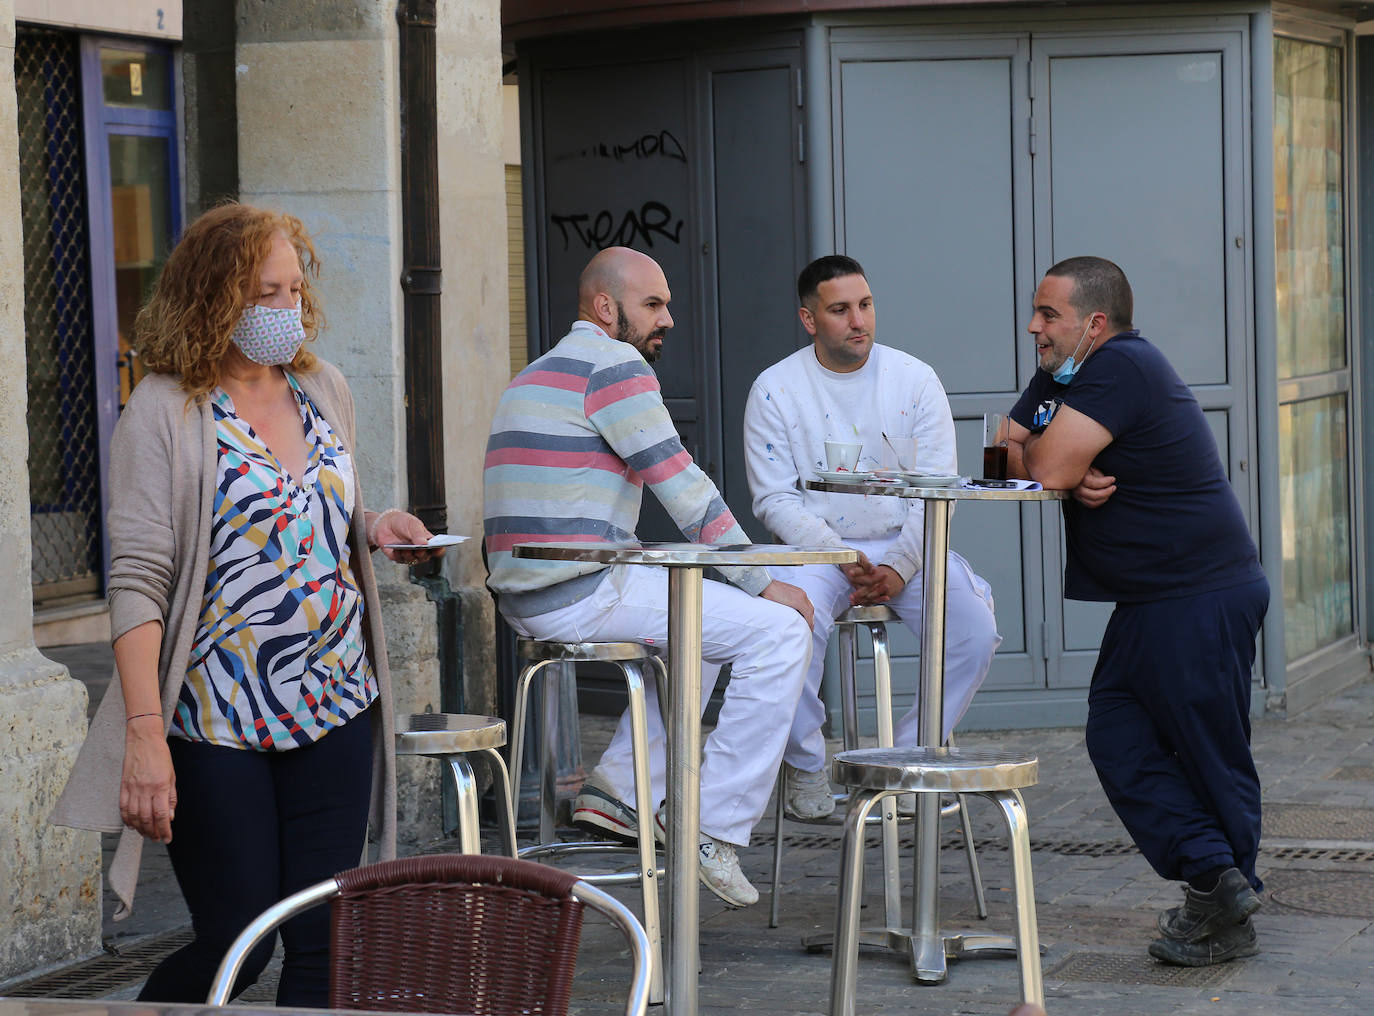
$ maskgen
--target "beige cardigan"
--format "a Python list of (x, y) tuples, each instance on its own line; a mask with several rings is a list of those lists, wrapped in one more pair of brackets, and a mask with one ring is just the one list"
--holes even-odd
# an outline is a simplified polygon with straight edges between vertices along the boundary
[[(107, 522), (111, 559), (108, 589), (112, 641), (151, 619), (164, 625), (158, 676), (164, 728), (168, 727), (181, 689), (203, 599), (207, 574), (217, 463), (216, 429), (210, 404), (190, 405), (175, 376), (152, 374), (136, 387), (113, 432), (109, 473), (110, 505)], [(141, 859), (143, 836), (124, 826), (118, 808), (125, 742), (125, 708), (117, 667), (51, 819), (54, 824), (123, 834), (110, 867), (109, 882), (121, 901), (114, 918), (126, 917), (132, 907)], [(378, 591), (366, 540), (362, 490), (355, 468), (355, 493), (351, 522), (352, 566), (364, 599), (367, 648), (379, 685), (380, 722), (373, 722), (373, 782), (370, 820), (384, 860), (395, 856), (396, 820), (393, 707)], [(356, 445), (353, 400), (341, 372), (323, 361), (318, 371), (293, 375), (351, 453)]]

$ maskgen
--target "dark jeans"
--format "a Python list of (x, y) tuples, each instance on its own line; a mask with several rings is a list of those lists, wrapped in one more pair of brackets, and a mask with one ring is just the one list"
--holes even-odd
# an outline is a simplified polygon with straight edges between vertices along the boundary
[[(177, 880), (191, 913), (195, 940), (164, 960), (151, 974), (138, 999), (142, 1001), (205, 1003), (213, 978), (231, 942), (255, 916), (285, 896), (358, 865), (364, 848), (372, 772), (371, 709), (312, 744), (284, 751), (241, 750), (174, 738), (168, 739), (175, 771), (178, 802), (168, 851)], [(282, 925), (284, 964), (277, 995), (277, 1005), (325, 1007), (328, 995), (329, 907), (320, 905)], [(276, 936), (264, 940), (249, 957), (234, 988), (234, 996), (255, 982), (271, 956)]]
[(1150, 865), (1165, 879), (1185, 880), (1219, 867), (1237, 867), (1257, 890), (1263, 886), (1255, 871), (1261, 823), (1260, 784), (1251, 753), (1249, 711), (1256, 638), (1270, 599), (1266, 580), (1249, 584), (1177, 599), (1118, 604), (1107, 626), (1089, 694), (1086, 745), (1109, 801)]

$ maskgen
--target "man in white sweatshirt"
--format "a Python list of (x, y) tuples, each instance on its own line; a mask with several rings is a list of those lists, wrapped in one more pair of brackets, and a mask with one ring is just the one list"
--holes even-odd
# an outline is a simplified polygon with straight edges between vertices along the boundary
[[(829, 494), (806, 490), (804, 483), (826, 467), (825, 441), (861, 443), (860, 469), (880, 467), (884, 438), (915, 438), (917, 471), (950, 475), (957, 473), (953, 419), (946, 395), (934, 371), (925, 363), (892, 347), (875, 344), (875, 304), (861, 265), (851, 258), (832, 254), (808, 265), (798, 277), (799, 319), (814, 341), (761, 373), (751, 389), (744, 416), (745, 457), (755, 516), (785, 544), (847, 546), (860, 552), (860, 562), (850, 566), (816, 565), (791, 569), (788, 580), (805, 590), (815, 609), (811, 665), (783, 757), (785, 808), (794, 817), (813, 819), (829, 815), (835, 806), (825, 771), (824, 708), (819, 695), (826, 645), (835, 619), (853, 604), (887, 604), (918, 637), (921, 629), (923, 504), (917, 499)], [(984, 679), (999, 643), (990, 588), (960, 555), (950, 551), (948, 566), (947, 625), (943, 734), (948, 737)], [(915, 703), (894, 727), (897, 746), (916, 742), (918, 708)]]

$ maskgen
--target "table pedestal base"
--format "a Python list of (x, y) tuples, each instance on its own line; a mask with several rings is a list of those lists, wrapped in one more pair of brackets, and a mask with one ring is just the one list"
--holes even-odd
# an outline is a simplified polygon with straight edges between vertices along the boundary
[(991, 953), (1017, 958), (1016, 941), (1011, 936), (972, 932), (953, 934), (938, 934), (933, 942), (923, 943), (913, 936), (907, 938), (906, 945), (915, 980), (923, 984), (940, 984), (947, 979), (946, 960), (973, 958), (980, 954)]
[[(923, 984), (941, 984), (947, 979), (946, 961), (977, 957), (981, 954), (998, 954), (1015, 958), (1017, 954), (1016, 942), (1011, 936), (972, 932), (952, 934), (939, 934), (922, 949), (920, 940), (907, 928), (873, 928), (859, 930), (858, 942), (860, 949), (886, 952), (908, 957), (915, 982)], [(819, 953), (833, 947), (834, 935), (827, 932), (803, 937), (802, 945), (808, 952)]]

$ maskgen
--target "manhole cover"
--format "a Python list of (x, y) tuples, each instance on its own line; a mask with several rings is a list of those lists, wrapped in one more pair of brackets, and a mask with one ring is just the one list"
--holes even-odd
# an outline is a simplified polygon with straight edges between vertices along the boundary
[(1202, 988), (1218, 986), (1231, 978), (1240, 968), (1240, 964), (1234, 962), (1205, 967), (1178, 967), (1161, 964), (1144, 954), (1074, 952), (1045, 973), (1045, 979), (1175, 987)]
[(1284, 839), (1374, 841), (1374, 809), (1292, 804), (1269, 804), (1263, 808), (1263, 836)]
[[(1138, 848), (1132, 842), (1114, 841), (1084, 841), (1032, 840), (1031, 851), (1071, 856), (1099, 857), (1128, 856), (1138, 853)], [(793, 849), (808, 849), (839, 850), (842, 842), (839, 828), (833, 834), (824, 832), (798, 833), (784, 833), (784, 846)], [(1004, 851), (1008, 848), (1004, 839), (974, 837), (977, 851)], [(951, 833), (942, 838), (942, 850), (964, 850), (964, 842), (961, 833)], [(908, 850), (914, 847), (914, 835), (908, 826), (903, 828), (899, 841), (900, 849)], [(762, 833), (753, 837), (751, 844), (760, 847), (772, 847), (776, 838), (770, 833)], [(870, 830), (865, 837), (866, 847), (873, 848), (880, 844), (880, 833)]]
[(1374, 917), (1374, 875), (1344, 872), (1320, 872), (1291, 870), (1274, 870), (1266, 875), (1266, 886), (1269, 899), (1286, 908), (1331, 916), (1345, 916), (1370, 919)]
[(1285, 846), (1273, 847), (1261, 846), (1261, 855), (1267, 858), (1291, 860), (1318, 860), (1342, 863), (1374, 863), (1374, 850), (1358, 848)]
[(1353, 765), (1339, 768), (1326, 779), (1330, 780), (1364, 782), (1374, 781), (1374, 766), (1367, 766)]

